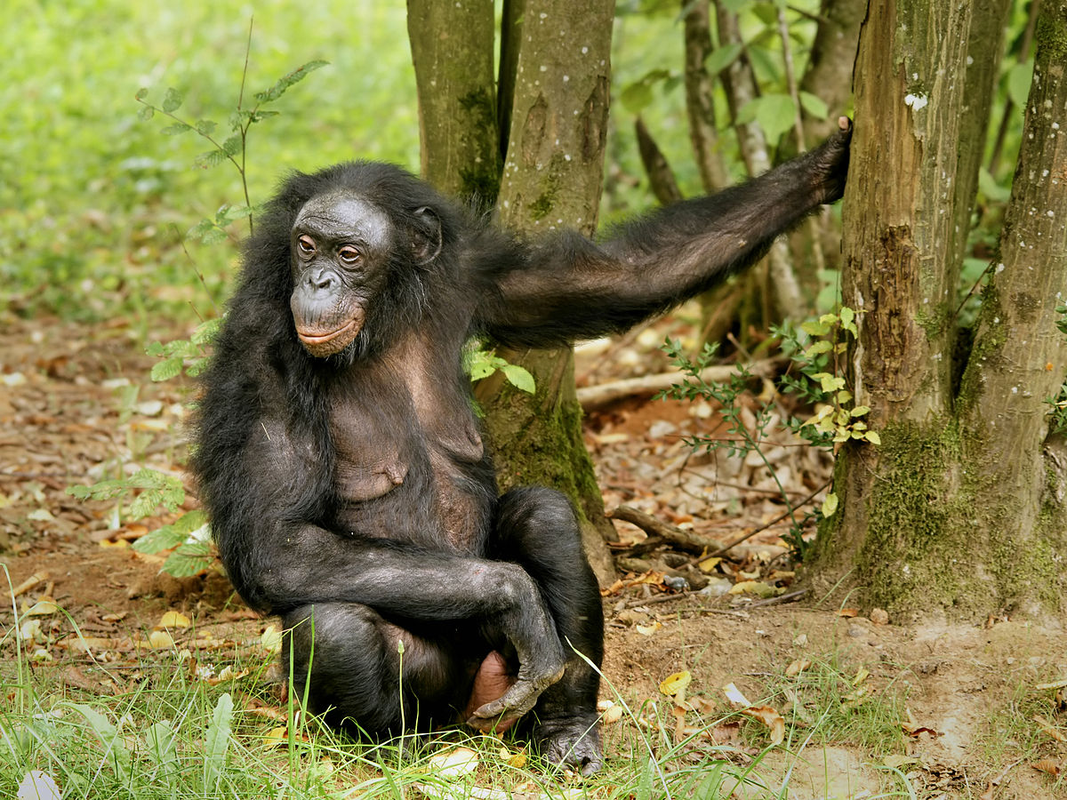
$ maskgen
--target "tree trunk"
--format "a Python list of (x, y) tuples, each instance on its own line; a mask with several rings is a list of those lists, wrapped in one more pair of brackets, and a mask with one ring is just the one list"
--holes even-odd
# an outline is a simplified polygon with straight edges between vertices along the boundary
[(436, 0), (408, 0), (408, 31), (415, 69), (419, 107), (422, 177), (442, 192), (486, 209), (491, 208), (498, 193), (500, 177), (499, 137), (493, 72), (494, 8), (492, 0), (469, 0), (463, 4)]
[(1064, 578), (1057, 561), (1066, 543), (1061, 495), (1065, 487), (1061, 443), (1048, 442), (1045, 398), (1056, 392), (1067, 369), (1067, 351), (1055, 327), (1055, 309), (1067, 290), (1067, 194), (1062, 187), (1067, 170), (1067, 84), (1064, 80), (1067, 2), (1059, 0), (1042, 8), (1042, 36), (1016, 180), (1001, 243), (1001, 262), (984, 302), (979, 327), (960, 388), (952, 384), (956, 285), (961, 248), (955, 247), (959, 205), (973, 202), (955, 189), (967, 162), (960, 126), (967, 123), (965, 83), (969, 28), (988, 29), (984, 16), (1001, 13), (997, 3), (961, 4), (951, 0), (901, 0), (872, 4), (861, 34), (856, 74), (880, 77), (857, 85), (856, 126), (845, 206), (844, 302), (859, 312), (860, 336), (850, 355), (855, 403), (870, 406), (870, 426), (881, 433), (882, 446), (851, 443), (840, 453), (834, 483), (842, 508), (821, 526), (815, 566), (823, 583), (858, 589), (865, 604), (887, 608), (897, 618), (946, 613), (968, 618), (1061, 602)]
[[(511, 3), (510, 18), (521, 24), (521, 37), (506, 34), (507, 56), (514, 64), (508, 143), (498, 207), (501, 223), (528, 236), (569, 226), (590, 235), (595, 233), (601, 188), (609, 96), (610, 46), (614, 12), (613, 0), (528, 0), (523, 4)], [(575, 396), (572, 350), (501, 352), (502, 357), (531, 371), (538, 385), (534, 397), (492, 378), (479, 384), (476, 395), (486, 412), (489, 436), (504, 485), (546, 484), (567, 492), (578, 509), (587, 551), (601, 582), (613, 579), (614, 570), (604, 539), (614, 537), (581, 434), (581, 411)]]
[(1056, 327), (1057, 309), (1067, 297), (1067, 19), (1067, 1), (1045, 0), (1038, 19), (1036, 59), (1020, 154), (1000, 244), (1000, 259), (983, 299), (973, 350), (964, 376), (960, 399), (962, 461), (975, 501), (982, 504), (988, 551), (1000, 562), (988, 589), (1000, 597), (1000, 605), (1055, 606), (1062, 601), (1065, 580), (1061, 562), (1067, 541), (1063, 500), (1055, 495), (1057, 485), (1062, 493), (1064, 464), (1049, 441), (1047, 398), (1056, 396), (1067, 372), (1067, 345)]
[[(826, 103), (830, 111), (825, 120), (803, 114), (804, 145), (809, 148), (828, 137), (837, 130), (837, 119), (846, 109), (853, 90), (852, 83), (860, 27), (867, 10), (868, 0), (822, 0), (819, 13), (820, 20), (812, 46), (810, 58), (800, 83), (800, 90), (816, 95)], [(778, 162), (788, 160), (798, 148), (794, 140), (791, 147), (778, 154)]]
[[(408, 25), (419, 93), (423, 176), (438, 188), (487, 208), (496, 200), (500, 223), (528, 236), (562, 227), (576, 228), (591, 236), (595, 232), (601, 185), (608, 98), (609, 58), (614, 4), (608, 0), (563, 3), (558, 0), (506, 0), (503, 11), (498, 101), (495, 97), (493, 67), (494, 4), (489, 0), (409, 0)], [(572, 352), (563, 350), (499, 354), (533, 373), (538, 387), (533, 398), (505, 383), (500, 372), (479, 384), (475, 394), (485, 413), (490, 445), (502, 488), (532, 484), (550, 485), (567, 493), (578, 509), (590, 561), (601, 581), (611, 582), (615, 571), (604, 539), (614, 537), (581, 435), (581, 411), (575, 396)]]
[(708, 2), (693, 3), (688, 0), (682, 0), (684, 20), (686, 102), (690, 141), (705, 193), (711, 193), (723, 189), (730, 183), (727, 167), (722, 156), (714, 107), (713, 90), (714, 76), (710, 76), (704, 64), (713, 50), (710, 31), (710, 7)]

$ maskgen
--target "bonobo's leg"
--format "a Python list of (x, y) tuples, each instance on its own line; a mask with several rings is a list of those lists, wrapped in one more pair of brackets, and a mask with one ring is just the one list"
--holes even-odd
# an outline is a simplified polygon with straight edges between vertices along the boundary
[[(393, 624), (365, 605), (338, 603), (324, 603), (297, 608), (282, 617), (287, 630), (283, 646), (283, 662), (288, 677), (291, 662), (294, 690), (304, 692), (309, 665), (312, 673), (308, 701), (313, 712), (325, 712), (330, 724), (359, 729), (371, 735), (399, 735), (403, 728), (427, 730), (432, 719), (441, 722), (452, 721), (456, 706), (462, 708), (474, 665), (451, 650), (450, 642), (466, 639), (466, 634), (429, 639)], [(400, 694), (401, 659), (403, 664), (403, 713)], [(397, 641), (403, 641), (404, 651), (401, 656)]]
[(487, 555), (491, 558), (519, 563), (535, 581), (552, 615), (568, 656), (564, 677), (541, 693), (531, 721), (534, 739), (539, 742), (544, 756), (554, 762), (571, 764), (585, 774), (591, 774), (600, 768), (602, 761), (596, 707), (600, 675), (575, 650), (599, 667), (603, 653), (603, 612), (597, 581), (585, 557), (575, 513), (565, 495), (540, 486), (509, 491), (501, 498)]

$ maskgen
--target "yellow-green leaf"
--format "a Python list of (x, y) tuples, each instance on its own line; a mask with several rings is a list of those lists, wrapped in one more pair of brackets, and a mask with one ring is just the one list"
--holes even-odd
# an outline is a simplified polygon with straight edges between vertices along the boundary
[(822, 513), (824, 517), (829, 518), (835, 513), (838, 507), (838, 496), (834, 493), (828, 493), (826, 496), (822, 506)]

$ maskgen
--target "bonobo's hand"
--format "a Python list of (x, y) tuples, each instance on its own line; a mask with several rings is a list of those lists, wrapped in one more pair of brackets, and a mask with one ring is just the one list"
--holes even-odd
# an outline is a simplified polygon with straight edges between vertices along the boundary
[(808, 155), (813, 159), (816, 182), (815, 189), (819, 203), (832, 203), (843, 197), (849, 164), (850, 146), (853, 124), (848, 117), (842, 116), (837, 119), (840, 130), (836, 132)]
[[(527, 573), (516, 565), (499, 564), (497, 568), (499, 576), (507, 585), (506, 595), (512, 599), (511, 607), (500, 615), (499, 622), (500, 628), (514, 648), (519, 665), (518, 673), (513, 682), (501, 695), (475, 709), (466, 723), (479, 730), (488, 731), (513, 721), (531, 710), (544, 690), (562, 678), (566, 662), (566, 655), (551, 614), (541, 597), (538, 587)], [(475, 695), (479, 695), (479, 679), (486, 678), (486, 684), (494, 682), (491, 673), (501, 671), (487, 660), (480, 668), (475, 681)]]

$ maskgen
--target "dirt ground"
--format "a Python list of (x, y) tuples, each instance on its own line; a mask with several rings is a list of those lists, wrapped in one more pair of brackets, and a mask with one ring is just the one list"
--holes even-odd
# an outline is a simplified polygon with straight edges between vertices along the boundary
[[(1055, 620), (989, 620), (983, 626), (933, 622), (919, 627), (897, 625), (868, 608), (840, 613), (848, 599), (801, 597), (797, 602), (772, 604), (719, 594), (717, 588), (742, 579), (748, 571), (786, 570), (779, 527), (771, 527), (706, 578), (705, 592), (669, 594), (658, 581), (619, 589), (605, 598), (607, 629), (604, 698), (619, 697), (636, 709), (649, 699), (669, 712), (671, 703), (658, 689), (665, 677), (686, 669), (693, 676), (688, 695), (707, 700), (686, 716), (729, 711), (722, 687), (731, 682), (754, 704), (769, 699), (782, 712), (788, 704), (782, 677), (791, 663), (828, 662), (870, 696), (899, 697), (900, 747), (881, 753), (849, 740), (777, 748), (759, 766), (769, 783), (789, 773), (792, 798), (856, 798), (877, 796), (891, 767), (905, 774), (918, 797), (999, 800), (1067, 796), (1055, 772), (1067, 768), (1067, 712), (1052, 700), (1038, 720), (1027, 710), (1056, 691), (1038, 687), (1067, 680), (1067, 635)], [(137, 649), (166, 610), (177, 610), (192, 618), (199, 647), (236, 650), (256, 643), (269, 621), (256, 618), (233, 596), (224, 578), (213, 573), (179, 581), (159, 574), (160, 558), (137, 555), (125, 544), (168, 518), (126, 522), (106, 503), (82, 503), (66, 493), (67, 486), (112, 477), (125, 465), (142, 463), (181, 475), (180, 425), (189, 387), (175, 383), (145, 385), (153, 360), (140, 354), (145, 333), (121, 321), (102, 330), (51, 320), (27, 322), (8, 315), (0, 333), (0, 557), (13, 588), (36, 575), (40, 580), (19, 594), (20, 608), (49, 595), (67, 614), (42, 617), (50, 667), (76, 690), (109, 693), (123, 689), (99, 677), (73, 641), (73, 628), (113, 655), (112, 677), (137, 664)], [(724, 542), (778, 514), (760, 464), (734, 464), (724, 458), (692, 459), (680, 436), (715, 428), (707, 409), (631, 400), (590, 414), (587, 435), (609, 508), (623, 502)], [(828, 475), (826, 458), (783, 448), (776, 466), (790, 490), (805, 495)], [(641, 353), (611, 352), (615, 370), (662, 369)], [(579, 375), (602, 381), (613, 377), (596, 352), (579, 358)], [(620, 543), (640, 541), (638, 529), (620, 523)], [(14, 618), (10, 607), (0, 613), (0, 624), (8, 632)], [(609, 754), (626, 737), (608, 730)], [(12, 637), (5, 634), (4, 660), (13, 658)], [(170, 331), (146, 338), (173, 338)]]

